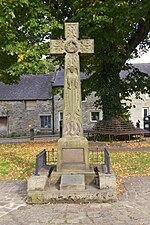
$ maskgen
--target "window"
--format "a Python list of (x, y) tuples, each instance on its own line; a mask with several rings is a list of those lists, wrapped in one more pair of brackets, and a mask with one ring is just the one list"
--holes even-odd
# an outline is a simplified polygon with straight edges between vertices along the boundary
[(41, 126), (41, 128), (51, 128), (51, 115), (47, 116), (40, 116)]
[(99, 112), (90, 112), (90, 120), (93, 122), (95, 122), (99, 120), (100, 116), (99, 117)]
[(149, 115), (149, 108), (143, 108), (143, 112), (144, 116), (145, 117)]
[(36, 106), (37, 102), (35, 100), (33, 101), (25, 101), (25, 108), (28, 110), (34, 110)]

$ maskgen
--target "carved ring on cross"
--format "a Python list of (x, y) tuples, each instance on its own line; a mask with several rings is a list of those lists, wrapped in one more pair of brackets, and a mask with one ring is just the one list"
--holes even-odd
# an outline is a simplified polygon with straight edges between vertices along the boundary
[(66, 52), (70, 53), (74, 53), (78, 51), (78, 47), (77, 42), (73, 41), (75, 40), (69, 40), (71, 41), (67, 41), (65, 45), (65, 48)]

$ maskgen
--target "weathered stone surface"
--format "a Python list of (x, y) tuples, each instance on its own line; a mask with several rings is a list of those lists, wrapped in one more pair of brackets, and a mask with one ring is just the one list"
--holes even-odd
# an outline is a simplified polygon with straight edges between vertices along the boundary
[(84, 190), (85, 188), (85, 179), (84, 175), (80, 175), (76, 174), (78, 175), (62, 175), (61, 178), (60, 186), (60, 190), (67, 190), (65, 191), (72, 190)]
[(73, 162), (76, 163), (83, 163), (84, 161), (84, 153), (82, 147), (81, 149), (77, 149), (71, 148), (72, 149), (65, 148), (67, 149), (62, 149), (62, 162), (67, 163)]
[[(82, 137), (64, 137), (58, 140), (58, 147), (57, 166), (57, 171), (70, 170), (76, 170), (74, 169), (81, 170), (88, 170), (89, 168), (89, 164), (88, 147), (88, 142), (86, 138)], [(70, 149), (71, 152), (73, 148), (74, 155), (75, 153), (75, 149), (77, 150), (76, 153), (76, 158), (75, 161), (73, 157), (71, 157), (69, 163), (68, 159), (63, 157), (63, 149)], [(82, 158), (81, 155), (80, 153), (78, 158), (78, 150), (79, 152), (82, 148), (83, 156)], [(63, 162), (67, 160), (67, 163)], [(76, 167), (75, 169), (75, 165), (79, 165)], [(76, 160), (76, 164), (75, 162)]]
[(65, 52), (65, 66), (64, 89), (64, 99), (63, 122), (63, 136), (75, 137), (78, 136), (83, 136), (82, 117), (81, 94), (80, 74), (79, 53), (94, 53), (94, 40), (90, 39), (86, 40), (78, 40), (79, 34), (79, 24), (77, 23), (65, 23), (65, 36), (66, 40), (51, 40), (50, 49), (50, 53), (53, 54), (64, 54)]
[(45, 189), (47, 183), (48, 177), (47, 179), (47, 174), (43, 174), (45, 175), (35, 176), (33, 175), (29, 178), (28, 183), (28, 187), (27, 185), (28, 191), (28, 192), (31, 191), (37, 190), (41, 190), (41, 191)]
[[(80, 170), (78, 171), (74, 170), (66, 171), (59, 172), (53, 171), (43, 187), (39, 186), (39, 189), (36, 189), (35, 186), (37, 187), (35, 180), (34, 181), (34, 186), (32, 185), (30, 189), (28, 187), (28, 202), (34, 204), (39, 204), (51, 202), (72, 202), (72, 201), (77, 203), (81, 202), (85, 203), (90, 201), (91, 202), (102, 202), (115, 201), (117, 200), (116, 195), (116, 189), (115, 176), (111, 174), (105, 174), (99, 173), (101, 181), (99, 186), (96, 185), (95, 180), (95, 175), (94, 171), (84, 171)], [(39, 178), (44, 174), (46, 176), (45, 169), (43, 173), (41, 170)]]
[(84, 190), (61, 190), (55, 189), (53, 186), (53, 190), (41, 191), (37, 191), (31, 192), (33, 191), (28, 192), (28, 203), (34, 204), (49, 203), (49, 202), (54, 203), (61, 203), (61, 202), (65, 203), (69, 202), (68, 203), (74, 202), (75, 203), (82, 203), (95, 202), (99, 203), (104, 202), (113, 202), (117, 200), (116, 194), (117, 193), (112, 190), (108, 189), (101, 190), (93, 188), (90, 186), (86, 186), (86, 189)]
[[(4, 107), (7, 111), (8, 112), (7, 117), (7, 121), (8, 125), (7, 130), (7, 136), (8, 134), (21, 135), (30, 135), (29, 124), (32, 124), (33, 128), (34, 128), (35, 132), (44, 132), (44, 128), (42, 131), (41, 129), (40, 116), (43, 115), (51, 115), (52, 110), (52, 106), (51, 100), (44, 100), (46, 101), (40, 100), (36, 100), (35, 102), (36, 106), (31, 110), (26, 109), (25, 101), (6, 101), (0, 102), (0, 107)], [(49, 131), (51, 130), (50, 128)], [(1, 108), (0, 110), (1, 112)]]
[(85, 184), (87, 185), (91, 185), (92, 187), (95, 183), (95, 172), (93, 171), (70, 171), (70, 173), (67, 172), (69, 171), (57, 172), (53, 171), (51, 175), (48, 180), (50, 190), (52, 186), (57, 186), (59, 190), (59, 186), (62, 174), (63, 175), (84, 175), (85, 179)]
[(116, 177), (113, 173), (109, 174), (103, 173), (99, 173), (99, 184), (100, 190), (105, 189), (111, 189), (116, 191)]
[[(63, 149), (76, 149), (76, 148), (81, 149), (83, 148), (82, 159), (81, 161), (81, 154), (79, 154), (79, 159), (74, 160), (70, 156), (70, 162), (71, 164), (76, 161), (78, 163), (85, 164), (85, 168), (81, 164), (81, 169), (87, 169), (89, 168), (88, 157), (88, 147), (87, 142), (85, 138), (83, 138), (82, 112), (81, 95), (80, 72), (79, 53), (94, 53), (94, 40), (90, 39), (86, 40), (79, 40), (79, 23), (65, 23), (65, 40), (51, 40), (50, 49), (51, 54), (65, 54), (65, 65), (64, 88), (64, 98), (63, 121), (63, 135), (62, 139), (58, 143), (58, 157), (57, 170), (63, 170), (66, 163), (70, 163), (66, 154), (64, 154)], [(65, 144), (67, 147), (65, 148)]]

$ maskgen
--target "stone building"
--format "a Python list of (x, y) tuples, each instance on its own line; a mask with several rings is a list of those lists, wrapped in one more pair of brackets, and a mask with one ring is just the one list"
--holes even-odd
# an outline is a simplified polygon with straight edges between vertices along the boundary
[[(102, 111), (98, 109), (94, 106), (94, 103), (96, 99), (96, 98), (93, 92), (92, 94), (84, 98), (82, 95), (82, 109), (83, 125), (83, 129), (92, 129), (92, 128), (97, 121), (102, 119)], [(59, 95), (54, 95), (54, 107), (55, 117), (54, 115), (55, 127), (56, 131), (59, 131), (59, 124), (63, 117), (63, 98), (60, 97), (60, 93)], [(58, 88), (62, 88), (63, 90), (64, 82), (64, 71), (62, 70), (58, 70), (56, 73), (56, 77), (55, 81), (53, 85), (53, 90), (57, 89)], [(86, 77), (88, 76), (83, 73), (80, 73), (81, 80), (88, 78)]]
[(44, 133), (47, 132), (51, 132), (52, 126), (52, 88), (51, 83), (52, 79), (52, 75), (34, 75), (28, 76), (22, 75), (19, 83), (14, 85), (6, 85), (0, 82), (0, 135), (6, 136), (11, 135), (25, 135), (29, 134), (29, 125), (32, 125), (34, 129), (38, 132)]
[[(136, 125), (139, 120), (140, 124), (140, 127), (146, 129), (150, 131), (150, 94), (146, 93), (148, 94), (141, 94), (141, 99), (137, 99), (135, 98), (135, 94), (133, 94), (131, 98), (132, 100), (132, 102), (126, 102), (128, 105), (132, 104), (132, 106), (130, 110), (130, 120), (134, 122), (133, 123), (136, 127)], [(134, 67), (138, 68), (140, 71), (141, 72), (145, 73), (149, 75), (149, 80), (150, 78), (150, 63), (141, 63), (139, 64), (134, 64)], [(122, 76), (126, 76), (127, 72), (128, 71), (122, 71), (120, 75)]]
[[(55, 82), (53, 84), (53, 75), (22, 75), (19, 84), (10, 85), (6, 85), (0, 82), (0, 136), (14, 136), (29, 135), (30, 131), (29, 126), (31, 124), (34, 129), (35, 133), (44, 134), (53, 134), (59, 132), (60, 126), (60, 120), (62, 120), (63, 110), (63, 100), (59, 94), (55, 95), (51, 94), (56, 90), (57, 87), (63, 87), (63, 75), (63, 71), (58, 71)], [(83, 110), (83, 119), (84, 129), (90, 129), (97, 120), (102, 118), (101, 112), (94, 107), (94, 95), (92, 95), (82, 100)], [(84, 79), (83, 74), (80, 75)]]
[[(32, 125), (36, 133), (51, 134), (59, 132), (60, 126), (60, 120), (62, 120), (63, 112), (63, 100), (59, 94), (52, 94), (56, 92), (57, 88), (63, 87), (63, 70), (58, 70), (56, 73), (56, 78), (54, 79), (53, 75), (25, 75), (21, 76), (20, 82), (16, 85), (6, 85), (0, 82), (0, 136), (6, 136), (29, 135), (29, 125)], [(146, 125), (143, 118), (150, 115), (150, 95), (146, 94), (142, 96), (143, 100), (135, 99), (134, 94), (132, 97), (132, 107), (130, 111), (130, 118), (133, 122), (135, 126), (138, 120), (140, 121), (140, 127), (145, 128), (150, 130), (150, 121), (148, 126), (147, 123)], [(91, 129), (97, 121), (102, 119), (102, 111), (97, 109), (94, 105), (94, 101), (96, 100), (94, 93), (82, 99), (83, 123), (83, 129)], [(150, 64), (137, 64), (136, 66), (143, 72), (150, 74)], [(81, 79), (86, 79), (87, 76), (81, 72)]]

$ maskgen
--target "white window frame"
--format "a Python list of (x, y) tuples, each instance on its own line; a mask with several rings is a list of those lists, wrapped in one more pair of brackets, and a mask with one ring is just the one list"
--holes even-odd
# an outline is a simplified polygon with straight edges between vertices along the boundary
[[(60, 122), (63, 118), (63, 111), (60, 111), (58, 115), (58, 130), (60, 130)], [(62, 117), (61, 119), (61, 115), (62, 113)]]
[[(100, 112), (98, 111), (90, 111), (90, 122), (98, 122), (96, 121), (100, 120)], [(98, 120), (92, 120), (92, 113), (99, 113), (99, 116)]]

